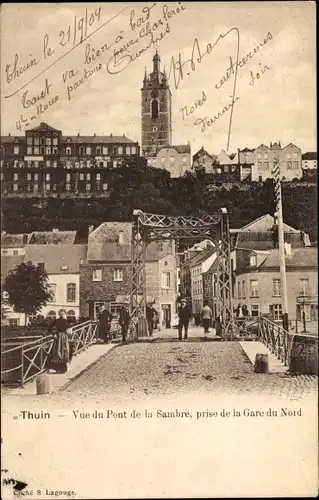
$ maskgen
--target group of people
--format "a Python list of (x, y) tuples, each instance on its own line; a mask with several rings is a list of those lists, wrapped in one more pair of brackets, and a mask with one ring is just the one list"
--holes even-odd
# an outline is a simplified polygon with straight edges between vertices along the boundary
[[(181, 304), (178, 310), (178, 316), (179, 320), (178, 327), (179, 340), (182, 341), (183, 339), (183, 329), (184, 331), (184, 339), (188, 339), (188, 333), (189, 323), (192, 317), (192, 313), (190, 309), (187, 305), (186, 299), (182, 299)], [(201, 317), (202, 325), (204, 329), (204, 335), (207, 335), (209, 333), (209, 329), (213, 318), (213, 313), (207, 302), (205, 302), (201, 312)], [(215, 322), (216, 332), (217, 333), (219, 321), (218, 317)]]
[[(108, 308), (104, 304), (101, 308), (98, 320), (99, 322), (99, 335), (103, 342), (106, 344), (110, 342), (111, 338), (110, 331), (111, 333), (111, 324), (113, 316)], [(129, 313), (128, 304), (124, 303), (120, 310), (119, 315), (119, 324), (121, 328), (122, 343), (127, 343), (127, 336), (129, 327), (130, 317)]]

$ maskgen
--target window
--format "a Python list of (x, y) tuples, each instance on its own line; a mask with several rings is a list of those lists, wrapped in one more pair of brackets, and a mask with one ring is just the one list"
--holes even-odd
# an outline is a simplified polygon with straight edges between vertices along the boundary
[(91, 175), (89, 172), (86, 177), (87, 180), (91, 180)]
[(251, 316), (259, 316), (259, 305), (257, 304), (252, 304), (251, 307)]
[(116, 268), (118, 269), (114, 269), (114, 273), (113, 278), (114, 281), (123, 281), (123, 269), (122, 269)]
[(38, 192), (38, 184), (34, 184), (33, 188), (33, 192), (36, 192), (34, 193)]
[(250, 296), (253, 297), (259, 297), (258, 280), (251, 280), (250, 283)]
[(87, 160), (86, 163), (86, 167), (89, 168), (91, 167), (91, 160)]
[(300, 279), (300, 295), (307, 296), (309, 295), (309, 279)]
[(71, 185), (68, 183), (65, 185), (66, 191), (70, 191), (71, 189)]
[(40, 140), (42, 146), (43, 145), (45, 144), (45, 138), (43, 137), (41, 137), (41, 142)]
[(71, 148), (72, 147), (68, 146), (66, 148), (66, 155), (71, 155)]
[(108, 185), (109, 184), (105, 183), (103, 185), (103, 190), (106, 191), (107, 191), (108, 187)]
[(46, 184), (45, 186), (45, 190), (48, 191), (50, 191), (51, 186), (49, 185), (51, 184)]
[(18, 191), (18, 184), (13, 184), (13, 191), (16, 191), (14, 192)]
[(86, 184), (86, 191), (91, 191), (91, 184)]
[(84, 174), (82, 173), (80, 173), (79, 178), (82, 182), (84, 179)]
[(87, 155), (91, 155), (91, 148), (92, 147), (88, 146), (86, 148), (86, 153)]
[(289, 161), (287, 163), (287, 169), (292, 169), (292, 163), (293, 162)]
[(133, 146), (132, 145), (131, 150), (132, 155), (135, 155), (136, 153), (136, 148), (137, 147)]
[(27, 180), (30, 181), (31, 181), (31, 173), (28, 173), (27, 176)]
[(58, 138), (57, 137), (53, 137), (53, 145), (56, 145), (54, 146), (58, 145)]
[(55, 283), (51, 283), (53, 284), (50, 284), (50, 290), (52, 291), (53, 295), (52, 300), (51, 298), (49, 302), (56, 302), (56, 291), (57, 285)]
[(130, 152), (130, 147), (128, 146), (126, 146), (126, 155), (130, 155), (131, 151)]
[(47, 318), (51, 320), (57, 319), (56, 318), (56, 312), (52, 310), (47, 314)]
[(151, 113), (152, 119), (157, 119), (159, 116), (159, 108), (158, 101), (155, 99), (153, 99), (151, 103)]
[(46, 139), (46, 144), (47, 146), (51, 146), (51, 139), (52, 138), (48, 137)]
[(279, 279), (273, 279), (273, 296), (280, 297), (281, 295), (281, 280)]
[(27, 146), (27, 153), (28, 155), (32, 155), (32, 146)]
[(185, 164), (187, 160), (186, 156), (183, 156), (182, 161), (184, 164)]
[(124, 147), (120, 146), (118, 148), (118, 154), (121, 155), (123, 154), (123, 148)]
[(9, 326), (19, 326), (20, 321), (19, 318), (9, 318)]
[(40, 152), (39, 147), (40, 146), (35, 146), (34, 149), (34, 153), (35, 155), (39, 155)]
[(249, 260), (251, 268), (252, 267), (256, 267), (257, 265), (257, 255), (255, 254), (250, 254), (250, 260)]
[(38, 175), (36, 172), (34, 175), (34, 180), (37, 181), (38, 181)]
[(70, 283), (66, 285), (66, 298), (67, 302), (75, 302), (76, 298), (76, 284), (74, 283)]
[(117, 148), (115, 145), (113, 148), (113, 155), (117, 155)]
[(28, 145), (32, 145), (32, 135), (28, 135), (27, 138), (27, 143)]
[(92, 277), (92, 281), (102, 281), (102, 269), (93, 269)]
[(245, 280), (243, 280), (242, 285), (242, 298), (245, 299), (246, 297), (246, 284)]
[(39, 137), (36, 133), (34, 137), (34, 143), (35, 145), (39, 145)]
[(46, 181), (50, 181), (50, 175), (48, 172), (46, 175)]
[(267, 161), (268, 162), (264, 162), (264, 169), (267, 170), (269, 169), (269, 162)]
[(14, 147), (14, 154), (17, 155), (19, 154), (19, 147), (20, 146), (16, 145)]
[(294, 161), (293, 163), (293, 167), (294, 169), (298, 169), (299, 168), (299, 164), (298, 161)]
[(271, 314), (274, 321), (277, 321), (282, 320), (282, 305), (280, 304), (272, 304), (274, 305), (269, 305), (270, 314)]
[(84, 155), (85, 148), (83, 147), (85, 146), (80, 146), (79, 149), (79, 153), (81, 156)]
[(103, 155), (107, 155), (108, 153), (108, 147), (107, 146), (103, 146)]
[(102, 174), (98, 173), (96, 175), (96, 181), (100, 181), (101, 179), (101, 175)]
[(51, 147), (46, 147), (46, 155), (51, 155)]
[(52, 148), (53, 154), (53, 155), (57, 155), (58, 153), (58, 149), (56, 146)]
[(19, 255), (19, 251), (17, 250), (13, 250), (13, 254), (14, 256)]
[(51, 164), (50, 160), (47, 160), (46, 163), (46, 167), (48, 167), (48, 169), (51, 165)]
[(57, 161), (53, 161), (53, 167), (56, 168), (57, 168)]
[(239, 280), (238, 285), (238, 298), (241, 298), (241, 283)]
[(39, 162), (38, 161), (34, 161), (34, 167), (38, 168), (39, 164)]
[(75, 312), (73, 310), (69, 310), (68, 312), (67, 310), (66, 317), (68, 321), (72, 321), (76, 319)]
[(71, 174), (67, 173), (69, 174), (66, 174), (66, 182), (70, 182), (71, 178)]
[(13, 178), (14, 181), (17, 181), (18, 179), (18, 174), (16, 173), (14, 173)]
[(96, 148), (96, 155), (100, 156), (101, 154), (101, 148), (102, 147), (98, 146)]
[(162, 275), (162, 288), (170, 288), (170, 272), (163, 272)]

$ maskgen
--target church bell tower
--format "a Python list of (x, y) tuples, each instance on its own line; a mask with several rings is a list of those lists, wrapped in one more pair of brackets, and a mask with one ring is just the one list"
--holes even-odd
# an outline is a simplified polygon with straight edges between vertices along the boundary
[(165, 72), (160, 72), (160, 58), (157, 51), (153, 58), (153, 70), (148, 77), (146, 69), (143, 82), (143, 86), (141, 90), (141, 96), (142, 142), (141, 140), (143, 156), (153, 156), (161, 147), (171, 145), (172, 139), (171, 104), (171, 93)]

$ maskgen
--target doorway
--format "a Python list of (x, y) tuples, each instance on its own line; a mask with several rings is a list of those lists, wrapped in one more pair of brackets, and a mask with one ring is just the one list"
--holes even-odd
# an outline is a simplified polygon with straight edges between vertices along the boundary
[(161, 308), (162, 308), (163, 327), (166, 328), (171, 328), (171, 305), (169, 304), (162, 304)]

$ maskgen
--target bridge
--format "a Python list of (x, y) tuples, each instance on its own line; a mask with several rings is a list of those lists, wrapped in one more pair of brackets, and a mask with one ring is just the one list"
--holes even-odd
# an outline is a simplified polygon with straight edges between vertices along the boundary
[[(233, 341), (229, 341), (226, 337), (214, 335), (211, 340), (231, 342), (251, 342), (249, 352), (264, 352), (277, 359), (279, 363), (293, 374), (300, 373), (317, 374), (318, 366), (318, 357), (317, 353), (318, 337), (305, 334), (296, 334), (286, 331), (280, 326), (263, 316), (257, 317), (247, 317), (243, 319), (234, 319)], [(10, 386), (18, 386), (22, 387), (37, 376), (47, 371), (47, 362), (54, 339), (53, 334), (41, 337), (28, 337), (8, 338), (1, 343), (1, 380), (3, 385)], [(72, 347), (73, 356), (79, 356), (92, 346), (98, 343), (98, 326), (96, 321), (90, 320), (69, 329), (69, 336)], [(162, 341), (160, 336), (156, 340), (156, 332), (155, 338), (134, 336), (129, 339), (131, 343), (158, 341)], [(112, 334), (112, 342), (118, 342), (120, 338), (120, 328), (115, 323)], [(168, 336), (177, 341), (177, 333)]]

